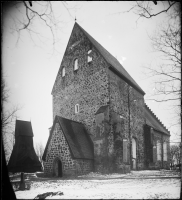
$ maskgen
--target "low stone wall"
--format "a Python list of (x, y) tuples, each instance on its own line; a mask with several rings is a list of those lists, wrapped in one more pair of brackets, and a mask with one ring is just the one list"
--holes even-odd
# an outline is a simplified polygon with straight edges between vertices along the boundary
[(154, 163), (149, 163), (149, 165), (146, 169), (156, 170), (161, 169), (170, 169), (169, 163), (167, 161), (163, 161), (163, 164), (162, 161), (158, 161)]
[(130, 165), (125, 165), (127, 164), (123, 165), (120, 165), (120, 166), (117, 171), (117, 173), (122, 173), (123, 174), (130, 173), (131, 169), (130, 170)]
[(75, 175), (79, 175), (86, 174), (90, 172), (93, 172), (93, 160), (86, 160), (80, 159), (76, 159), (75, 162)]

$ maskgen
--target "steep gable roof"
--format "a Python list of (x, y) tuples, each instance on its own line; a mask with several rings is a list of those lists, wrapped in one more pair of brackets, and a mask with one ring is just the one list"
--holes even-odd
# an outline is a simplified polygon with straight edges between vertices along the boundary
[(17, 136), (21, 136), (19, 135), (24, 136), (29, 136), (33, 137), (33, 132), (31, 122), (19, 120), (16, 120), (15, 136), (15, 137)]
[(126, 81), (134, 87), (141, 93), (144, 95), (145, 93), (141, 88), (129, 74), (119, 62), (114, 56), (113, 56), (101, 45), (90, 35), (78, 24), (75, 21), (75, 25), (76, 25), (83, 31), (86, 36), (95, 47), (100, 53), (103, 57), (110, 65), (111, 69), (112, 68), (122, 76), (126, 79)]
[(52, 136), (53, 130), (54, 132), (55, 124), (57, 123), (59, 124), (62, 130), (68, 144), (70, 148), (71, 153), (73, 157), (73, 158), (84, 159), (93, 159), (94, 157), (93, 143), (86, 130), (83, 124), (78, 122), (74, 121), (58, 116), (56, 116), (54, 122), (45, 150), (43, 156), (43, 160), (47, 159), (46, 158), (47, 150)]
[(167, 129), (157, 117), (145, 103), (145, 114), (146, 124), (150, 126), (156, 130), (165, 134), (170, 135), (170, 133)]
[[(127, 83), (133, 87), (143, 95), (146, 93), (141, 89), (141, 88), (129, 74), (119, 62), (114, 56), (113, 56), (101, 45), (90, 35), (76, 22), (75, 21), (74, 27), (73, 27), (71, 35), (74, 31), (75, 27), (79, 27), (79, 29), (83, 32), (86, 37), (102, 56), (110, 66), (111, 71), (112, 70), (124, 79)], [(52, 90), (51, 94), (53, 94), (53, 92), (57, 78), (58, 78), (58, 73)], [(70, 36), (69, 40), (70, 40), (71, 36)], [(68, 43), (67, 46), (69, 43), (68, 41)], [(68, 45), (66, 48), (67, 49)]]

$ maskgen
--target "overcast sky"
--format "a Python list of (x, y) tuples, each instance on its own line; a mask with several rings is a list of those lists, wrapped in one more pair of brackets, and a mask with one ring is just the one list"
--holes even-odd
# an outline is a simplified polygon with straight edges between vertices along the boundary
[[(159, 54), (153, 52), (148, 35), (152, 35), (157, 28), (159, 24), (163, 23), (165, 19), (165, 13), (152, 19), (141, 19), (137, 21), (138, 16), (131, 12), (124, 12), (131, 8), (133, 2), (99, 2), (68, 2), (69, 7), (77, 6), (68, 11), (61, 2), (53, 2), (53, 9), (57, 20), (60, 20), (60, 29), (56, 31), (56, 42), (54, 46), (52, 44), (52, 36), (49, 28), (45, 26), (44, 22), (36, 20), (33, 26), (34, 30), (40, 34), (40, 36), (33, 33), (29, 34), (25, 30), (21, 32), (20, 38), (17, 43), (17, 34), (10, 29), (13, 25), (12, 16), (22, 16), (12, 9), (4, 20), (5, 24), (3, 35), (3, 68), (7, 84), (10, 89), (10, 104), (19, 105), (23, 106), (18, 115), (20, 120), (30, 121), (31, 119), (34, 135), (34, 141), (42, 141), (44, 145), (47, 141), (49, 133), (48, 128), (52, 126), (53, 120), (51, 91), (59, 68), (72, 30), (75, 22), (74, 18), (76, 15), (77, 23), (93, 37), (114, 56), (120, 61), (123, 66), (146, 93), (145, 97), (146, 99), (153, 89), (152, 80), (145, 75), (143, 66), (157, 63), (160, 59)], [(163, 123), (171, 132), (171, 140), (176, 141), (173, 133), (181, 130), (171, 126), (171, 110), (168, 110), (166, 104), (158, 103), (151, 101), (146, 101), (147, 104)], [(23, 12), (23, 7), (19, 10)], [(158, 10), (161, 4), (158, 4)]]

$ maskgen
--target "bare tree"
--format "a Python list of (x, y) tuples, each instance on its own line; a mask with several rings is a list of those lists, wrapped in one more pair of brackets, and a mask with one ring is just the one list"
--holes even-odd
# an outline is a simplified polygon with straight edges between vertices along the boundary
[[(159, 1), (147, 1), (139, 2), (137, 0), (128, 12), (132, 11), (140, 17), (137, 19), (143, 18), (150, 19), (158, 16), (165, 13), (165, 19), (163, 23), (153, 35), (149, 37), (151, 41), (154, 52), (158, 52), (161, 57), (161, 62), (155, 65), (145, 66), (146, 70), (147, 68), (146, 74), (153, 79), (153, 89), (150, 96), (147, 100), (153, 100), (157, 102), (166, 102), (170, 105), (173, 110), (173, 114), (172, 118), (176, 121), (171, 125), (179, 125), (181, 113), (180, 109), (181, 91), (181, 30), (181, 26), (180, 22), (181, 16), (181, 3), (178, 1), (167, 1), (163, 2)], [(174, 114), (176, 116), (173, 118)]]
[(163, 63), (156, 66), (154, 66), (144, 67), (148, 70), (148, 74), (153, 77), (154, 75), (156, 78), (154, 81), (154, 93), (152, 94), (152, 98), (149, 99), (158, 102), (172, 102), (173, 105), (178, 106), (178, 110), (179, 109), (181, 97), (181, 75), (180, 77), (181, 71), (181, 48), (180, 33), (181, 35), (179, 28), (180, 27), (176, 28), (172, 24), (168, 24), (168, 27), (160, 30), (160, 32), (157, 32), (151, 39), (153, 46), (154, 50), (160, 53), (163, 57)]
[(8, 108), (7, 103), (8, 105), (9, 95), (9, 90), (5, 82), (4, 78), (2, 78), (1, 83), (1, 103), (2, 111), (1, 115), (2, 133), (2, 137), (3, 141), (6, 160), (8, 163), (9, 158), (13, 148), (15, 140), (14, 135), (15, 137), (14, 127), (15, 121), (17, 117), (17, 111), (21, 109), (20, 106), (15, 106)]
[(171, 145), (170, 148), (170, 153), (171, 163), (174, 163), (176, 159), (176, 164), (182, 163), (181, 162), (180, 157), (181, 159), (180, 149), (180, 145)]
[[(62, 30), (62, 26), (66, 25), (64, 21), (61, 17), (61, 11), (65, 10), (74, 21), (74, 19), (69, 11), (72, 9), (76, 9), (79, 7), (73, 7), (65, 1), (57, 2), (59, 3), (48, 1), (4, 1), (1, 3), (2, 7), (2, 23), (3, 37), (5, 34), (6, 29), (17, 37), (17, 45), (19, 40), (23, 40), (22, 33), (27, 32), (35, 45), (37, 45), (37, 39), (44, 44), (48, 41), (52, 44), (54, 50), (55, 50), (54, 46), (55, 42), (59, 39), (56, 34), (58, 30)], [(16, 117), (17, 111), (21, 108), (18, 106), (14, 106), (8, 109), (7, 107), (9, 94), (9, 91), (6, 86), (5, 82), (5, 78), (3, 78), (1, 84), (1, 97), (2, 95), (1, 103), (3, 110), (1, 117), (3, 134), (3, 139), (6, 156), (7, 161), (8, 159), (13, 147), (14, 135), (14, 124)], [(57, 5), (61, 6), (59, 12), (55, 13), (55, 9), (54, 9)], [(49, 35), (44, 34), (46, 31), (41, 31), (42, 27), (49, 31)]]
[(35, 142), (34, 148), (35, 148), (36, 155), (38, 156), (40, 162), (41, 162), (43, 168), (43, 162), (42, 157), (44, 152), (44, 148), (45, 148), (43, 144), (41, 143), (43, 142), (38, 141), (40, 142)]
[[(178, 105), (181, 98), (181, 75), (180, 77), (181, 69), (181, 37), (180, 17), (181, 13), (179, 9), (176, 9), (177, 3), (178, 2), (168, 1), (168, 8), (162, 11), (155, 14), (151, 14), (151, 8), (143, 6), (141, 6), (147, 4), (145, 3), (137, 4), (140, 9), (146, 10), (142, 15), (140, 11), (140, 15), (143, 17), (150, 18), (158, 15), (162, 13), (162, 12), (166, 12), (170, 9), (171, 12), (168, 15), (168, 19), (166, 23), (157, 31), (155, 33), (152, 37), (150, 37), (154, 51), (159, 52), (162, 58), (162, 63), (157, 66), (146, 67), (149, 71), (150, 76), (154, 76), (158, 79), (155, 80), (155, 88), (152, 100), (159, 102), (172, 101), (177, 101)], [(148, 16), (146, 16), (146, 12), (147, 12)], [(147, 5), (150, 3), (148, 1)], [(158, 97), (157, 99), (154, 97)]]
[[(71, 9), (75, 9), (79, 8), (76, 6), (72, 6), (65, 1), (56, 2), (50, 1), (3, 1), (2, 4), (2, 16), (3, 28), (6, 28), (7, 25), (10, 29), (12, 34), (16, 34), (17, 38), (17, 45), (20, 38), (22, 39), (20, 34), (24, 32), (22, 31), (26, 31), (29, 35), (33, 42), (34, 42), (35, 38), (43, 42), (47, 41), (51, 41), (53, 46), (54, 46), (55, 42), (60, 38), (57, 38), (57, 31), (62, 29), (62, 27), (65, 23), (61, 15), (63, 11), (63, 9), (68, 13), (72, 20), (74, 20), (73, 16), (72, 16), (70, 11)], [(45, 28), (45, 30), (48, 30), (52, 37), (45, 35), (45, 31), (41, 31), (42, 28)], [(58, 7), (56, 6), (60, 6), (59, 13), (55, 11), (55, 7)], [(38, 28), (41, 27), (41, 29)]]
[[(180, 1), (135, 1), (134, 5), (126, 12), (134, 11), (133, 12), (140, 17), (138, 18), (150, 18), (155, 17), (159, 15), (164, 13), (168, 13), (173, 9), (181, 10), (180, 9)], [(159, 4), (161, 4), (160, 6), (159, 8)], [(156, 11), (156, 7), (158, 8)]]
[[(157, 30), (154, 35), (150, 37), (154, 51), (159, 52), (163, 59), (163, 63), (155, 67), (156, 66), (145, 67), (150, 71), (148, 71), (150, 76), (156, 76), (159, 81), (155, 81), (155, 88), (153, 96), (159, 97), (159, 99), (153, 98), (152, 100), (159, 102), (169, 101), (173, 101), (178, 100), (178, 105), (181, 98), (181, 75), (180, 77), (181, 69), (181, 28), (180, 24), (181, 14), (181, 3), (178, 1), (168, 1), (164, 2), (156, 1), (143, 1), (139, 2), (137, 0), (128, 12), (132, 10), (140, 17), (147, 18), (151, 18), (159, 15), (166, 12), (166, 23)], [(156, 9), (159, 4), (163, 4), (163, 8), (162, 6), (158, 7), (161, 9)]]

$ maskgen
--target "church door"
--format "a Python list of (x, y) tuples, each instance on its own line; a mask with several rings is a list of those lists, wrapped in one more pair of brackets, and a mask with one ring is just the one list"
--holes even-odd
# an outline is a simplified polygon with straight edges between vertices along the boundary
[(62, 177), (62, 164), (60, 160), (58, 160), (58, 176), (61, 177)]
[(62, 164), (60, 160), (58, 159), (57, 158), (54, 162), (54, 175), (57, 177), (62, 177)]

